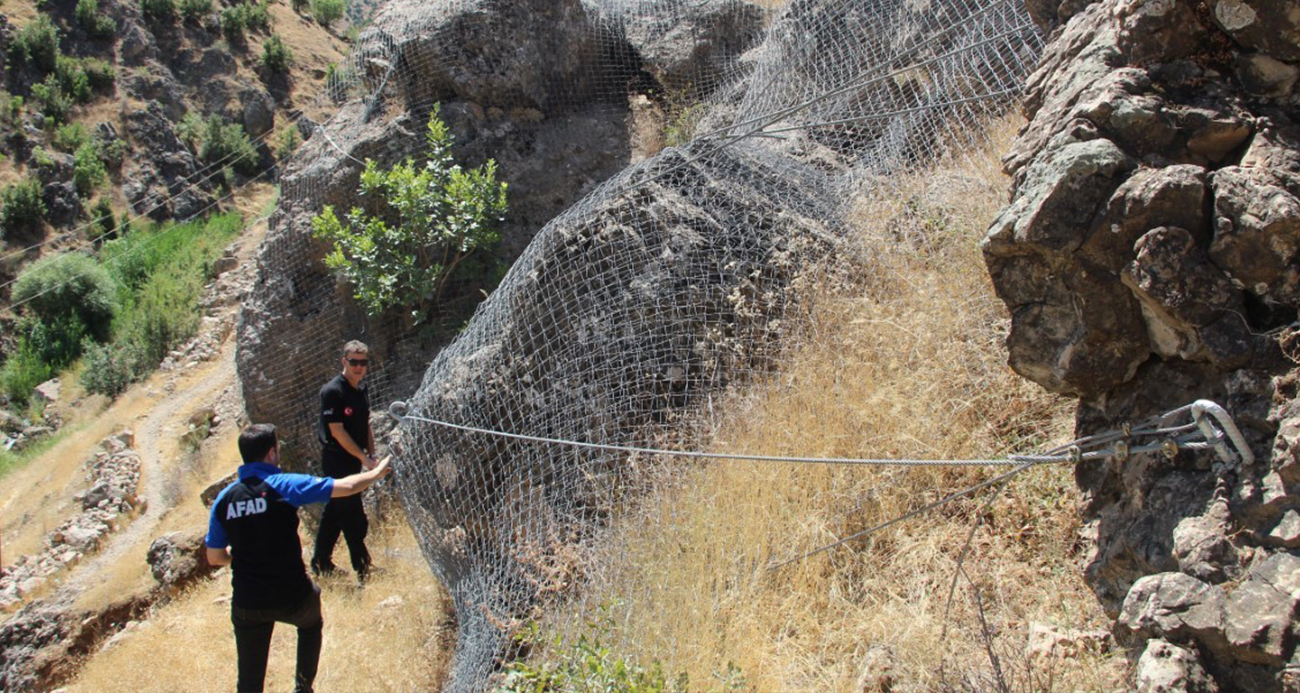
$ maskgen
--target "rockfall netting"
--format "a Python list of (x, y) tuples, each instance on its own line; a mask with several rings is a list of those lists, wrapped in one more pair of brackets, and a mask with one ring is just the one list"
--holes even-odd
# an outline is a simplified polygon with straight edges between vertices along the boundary
[[(845, 238), (856, 198), (889, 194), (892, 176), (976, 146), (984, 123), (1011, 110), (1042, 41), (1019, 0), (819, 0), (754, 4), (732, 0), (399, 0), (380, 7), (333, 86), (338, 112), (317, 127), (283, 180), (283, 197), (263, 254), (260, 284), (241, 319), (239, 369), (252, 418), (276, 422), (291, 440), (310, 441), (317, 389), (338, 369), (338, 345), (354, 336), (370, 342), (379, 362), (370, 377), (374, 408), (405, 399), (407, 419), (378, 422), (396, 456), (396, 486), (431, 567), (453, 595), (460, 630), (450, 686), (455, 690), (482, 690), (507, 647), (512, 628), (540, 607), (555, 606), (577, 618), (585, 612), (581, 576), (593, 576), (602, 532), (622, 503), (634, 502), (643, 482), (627, 451), (556, 444), (555, 439), (599, 445), (688, 447), (725, 390), (771, 372), (801, 329), (801, 300), (820, 280), (860, 258)], [(357, 202), (356, 177), (366, 157), (387, 164), (422, 154), (422, 125), (436, 102), (457, 138), (457, 155), (469, 164), (496, 157), (512, 191), (500, 257), (512, 261), (509, 272), (458, 333), (428, 336), (397, 317), (366, 318), (319, 261), (323, 246), (310, 238), (309, 219), (328, 203), (343, 209)]]

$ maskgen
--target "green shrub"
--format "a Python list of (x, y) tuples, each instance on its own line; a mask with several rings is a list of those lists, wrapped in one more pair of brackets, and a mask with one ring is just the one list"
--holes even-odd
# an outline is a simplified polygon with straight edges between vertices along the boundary
[(212, 0), (180, 0), (179, 7), (181, 15), (184, 21), (195, 24), (199, 24), (203, 22), (205, 18), (213, 12), (213, 5)]
[(72, 98), (67, 94), (63, 90), (51, 75), (46, 81), (32, 86), (31, 93), (33, 100), (45, 121), (45, 126), (55, 125), (66, 122), (71, 111), (75, 104)]
[(107, 197), (100, 197), (93, 206), (90, 212), (91, 223), (90, 236), (95, 241), (100, 242), (111, 239), (116, 237), (116, 221), (112, 207)]
[(232, 44), (241, 45), (245, 42), (245, 32), (247, 28), (247, 18), (241, 4), (221, 10), (220, 23), (222, 33)]
[(121, 138), (116, 138), (108, 141), (98, 140), (100, 157), (107, 168), (116, 170), (120, 167), (124, 160), (125, 154), (128, 148), (127, 142)]
[(202, 140), (206, 126), (204, 119), (197, 112), (188, 111), (174, 127), (174, 131), (179, 139), (197, 150), (199, 144)]
[(346, 8), (345, 0), (310, 0), (311, 8), (314, 19), (321, 25), (327, 27), (344, 16)]
[(141, 0), (141, 10), (144, 17), (151, 22), (162, 24), (173, 22), (176, 16), (176, 8), (174, 0)]
[(12, 126), (19, 125), (25, 101), (22, 96), (12, 95), (7, 92), (0, 91), (0, 121)]
[(56, 61), (60, 54), (58, 30), (47, 15), (41, 13), (35, 20), (18, 30), (8, 48), (7, 60), (11, 68), (30, 64), (43, 74), (54, 70)]
[(82, 26), (88, 35), (95, 38), (109, 38), (116, 34), (117, 24), (113, 19), (100, 13), (97, 0), (78, 0), (74, 13), (77, 22)]
[(116, 74), (112, 64), (103, 59), (91, 57), (80, 59), (80, 67), (85, 74), (92, 91), (103, 93), (109, 91), (115, 82)]
[(79, 146), (74, 154), (74, 161), (73, 180), (79, 194), (83, 197), (87, 197), (107, 179), (107, 171), (101, 153), (98, 141), (91, 139)]
[(75, 152), (80, 147), (91, 139), (91, 135), (81, 123), (71, 123), (58, 127), (50, 137), (50, 143), (55, 149), (67, 153)]
[(6, 186), (0, 193), (0, 229), (6, 239), (16, 232), (32, 230), (42, 223), (47, 211), (42, 198), (42, 189), (39, 181), (34, 178), (28, 178)]
[(127, 386), (146, 371), (145, 362), (138, 346), (132, 342), (125, 340), (111, 344), (96, 344), (89, 347), (83, 358), (84, 367), (79, 380), (88, 393), (101, 394), (114, 398), (123, 392)]
[(242, 219), (236, 214), (225, 214), (199, 222), (165, 225), (146, 230), (129, 230), (117, 239), (105, 243), (101, 251), (102, 262), (117, 281), (119, 301), (122, 307), (114, 324), (114, 344), (134, 355), (133, 377), (143, 375), (162, 361), (171, 350), (194, 334), (202, 318), (198, 301), (205, 283), (211, 275), (213, 263), (225, 246), (243, 227)]
[(298, 129), (295, 125), (290, 125), (279, 133), (276, 138), (275, 153), (276, 159), (281, 162), (286, 161), (291, 158), (301, 144), (302, 139)]
[(495, 160), (468, 171), (453, 163), (450, 152), (451, 138), (435, 104), (427, 126), (428, 163), (419, 167), (410, 159), (382, 172), (373, 160), (367, 160), (358, 188), (364, 200), (374, 200), (372, 212), (354, 207), (343, 222), (328, 205), (312, 221), (314, 235), (332, 244), (325, 261), (328, 267), (353, 285), (355, 298), (374, 316), (394, 306), (409, 309), (417, 322), (438, 298), (462, 261), (480, 251), (488, 251), (500, 237), (494, 226), (506, 211), (506, 183), (497, 183)]
[(46, 83), (54, 84), (76, 103), (84, 103), (90, 100), (92, 93), (90, 77), (82, 62), (69, 56), (60, 55), (57, 59), (55, 70), (45, 79)]
[(199, 158), (206, 163), (228, 166), (245, 175), (254, 175), (257, 171), (257, 165), (260, 157), (243, 128), (237, 124), (225, 124), (218, 115), (213, 115), (206, 121), (198, 152)]
[(286, 72), (293, 61), (291, 51), (284, 43), (278, 34), (273, 34), (263, 42), (263, 53), (261, 59), (262, 66), (273, 72)]
[(269, 31), (271, 23), (269, 8), (269, 0), (263, 0), (260, 2), (247, 2), (238, 6), (243, 8), (245, 16), (245, 25), (251, 30)]
[(58, 326), (66, 332), (76, 329), (71, 323), (76, 322), (84, 327), (84, 335), (101, 342), (109, 337), (116, 306), (115, 301), (116, 287), (108, 272), (92, 258), (80, 253), (63, 253), (43, 258), (25, 269), (14, 284), (13, 303), (38, 322)]
[(52, 377), (53, 369), (41, 359), (39, 355), (26, 339), (20, 338), (14, 351), (9, 355), (0, 371), (0, 389), (14, 402), (20, 405), (25, 405), (36, 387)]
[[(533, 646), (546, 646), (547, 660), (535, 664), (519, 661), (508, 664), (492, 693), (690, 693), (693, 689), (687, 674), (683, 672), (669, 679), (659, 661), (654, 661), (647, 667), (628, 657), (621, 657), (602, 641), (613, 628), (613, 620), (603, 608), (599, 617), (587, 624), (589, 632), (580, 633), (576, 642), (568, 646), (558, 637), (551, 643), (538, 643), (538, 629), (534, 626), (516, 639)], [(752, 690), (736, 666), (729, 663), (725, 671), (713, 673), (716, 684), (705, 689), (713, 693), (728, 693)]]

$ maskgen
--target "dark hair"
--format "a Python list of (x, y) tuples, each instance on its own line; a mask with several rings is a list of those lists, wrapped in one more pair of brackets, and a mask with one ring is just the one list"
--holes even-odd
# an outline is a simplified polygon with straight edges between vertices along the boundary
[(273, 424), (254, 424), (242, 431), (238, 439), (238, 448), (245, 464), (264, 461), (269, 452), (277, 446), (277, 438), (275, 428)]

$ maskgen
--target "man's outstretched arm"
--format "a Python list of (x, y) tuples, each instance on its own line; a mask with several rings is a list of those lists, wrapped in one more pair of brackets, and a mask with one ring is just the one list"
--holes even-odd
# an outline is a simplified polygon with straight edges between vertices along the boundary
[(390, 471), (389, 464), (391, 457), (385, 457), (372, 469), (335, 480), (330, 498), (336, 498), (354, 495), (362, 492), (377, 480), (387, 475)]

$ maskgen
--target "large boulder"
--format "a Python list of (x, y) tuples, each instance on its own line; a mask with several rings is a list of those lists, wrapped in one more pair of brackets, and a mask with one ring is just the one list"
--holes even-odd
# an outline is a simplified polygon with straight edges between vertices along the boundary
[(1256, 460), (1251, 464), (1218, 464), (1207, 454), (1142, 455), (1076, 468), (1085, 497), (1086, 576), (1107, 611), (1118, 620), (1139, 663), (1139, 688), (1149, 690), (1283, 690), (1285, 668), (1295, 653), (1293, 589), (1282, 575), (1295, 559), (1287, 552), (1300, 537), (1294, 451), (1300, 408), (1297, 404), (1295, 319), (1300, 297), (1300, 135), (1292, 109), (1300, 63), (1295, 29), (1300, 1), (1103, 0), (1067, 3), (1029, 1), (1031, 16), (1056, 32), (1028, 86), (1026, 126), (1004, 161), (1015, 182), (1012, 200), (991, 226), (982, 247), (996, 290), (1011, 312), (1009, 352), (1012, 368), (1046, 388), (1078, 398), (1077, 435), (1091, 436), (1205, 397), (1225, 405), (1238, 424)]

